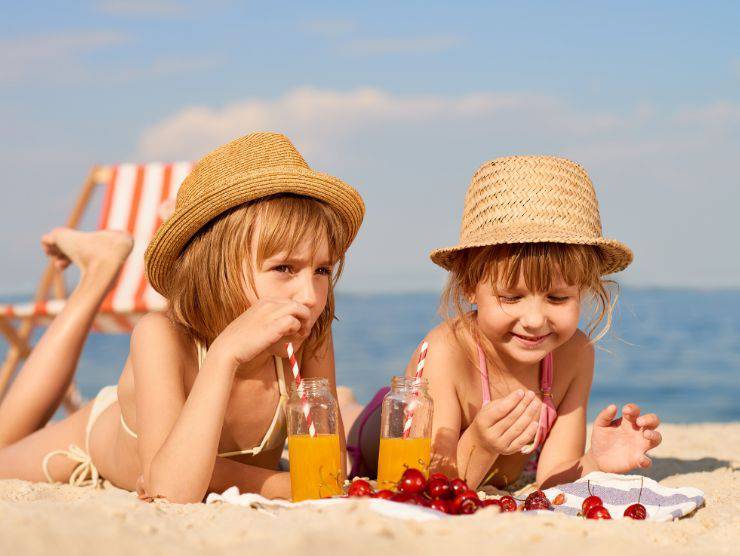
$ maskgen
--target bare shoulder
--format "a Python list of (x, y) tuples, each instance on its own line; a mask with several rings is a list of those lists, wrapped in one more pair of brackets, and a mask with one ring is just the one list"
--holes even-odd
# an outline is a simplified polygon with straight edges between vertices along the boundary
[(159, 353), (172, 357), (177, 356), (181, 357), (193, 350), (192, 342), (180, 327), (171, 321), (164, 313), (150, 312), (143, 316), (136, 324), (131, 336), (131, 350), (133, 354), (154, 350)]
[(584, 377), (592, 377), (594, 368), (594, 347), (587, 335), (578, 328), (571, 338), (553, 352), (555, 367), (559, 370), (571, 373), (573, 379), (577, 376)]
[[(452, 379), (455, 375), (451, 370), (464, 368), (469, 363), (464, 346), (465, 338), (463, 332), (456, 332), (450, 324), (443, 322), (428, 332), (425, 338), (429, 345), (424, 374), (430, 378), (440, 374)], [(420, 342), (409, 361), (407, 368), (407, 376), (412, 376), (416, 369), (422, 342)]]

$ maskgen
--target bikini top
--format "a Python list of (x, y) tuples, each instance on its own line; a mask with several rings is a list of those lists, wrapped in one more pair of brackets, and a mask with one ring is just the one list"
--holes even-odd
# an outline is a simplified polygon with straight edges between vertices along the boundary
[[(255, 456), (263, 451), (283, 447), (287, 436), (286, 417), (285, 407), (289, 397), (284, 378), (283, 365), (281, 357), (274, 356), (274, 361), (276, 376), (278, 381), (280, 396), (272, 421), (263, 438), (259, 445), (250, 449), (219, 453), (218, 456), (223, 457), (229, 457), (241, 455), (246, 455)], [(196, 345), (198, 360), (198, 370), (202, 367), (206, 354), (206, 348), (197, 341)], [(136, 433), (127, 425), (121, 413), (121, 423), (125, 431), (134, 438), (138, 437)]]
[[(522, 453), (529, 454), (542, 445), (557, 417), (557, 411), (552, 400), (553, 368), (553, 357), (552, 353), (548, 353), (540, 364), (540, 387), (543, 401), (540, 414), (538, 429), (533, 444), (529, 445), (522, 449)], [(479, 368), (484, 405), (491, 401), (489, 378), (485, 353), (479, 344), (478, 346), (479, 364)]]

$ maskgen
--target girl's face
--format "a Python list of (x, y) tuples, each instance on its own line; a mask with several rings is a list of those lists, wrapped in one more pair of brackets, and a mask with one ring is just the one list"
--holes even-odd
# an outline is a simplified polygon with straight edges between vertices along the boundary
[[(332, 279), (333, 265), (329, 257), (329, 251), (326, 239), (322, 238), (317, 249), (308, 239), (297, 246), (291, 254), (286, 251), (279, 252), (267, 258), (258, 265), (254, 257), (252, 263), (253, 291), (247, 278), (247, 298), (251, 306), (257, 299), (271, 298), (296, 301), (306, 306), (310, 312), (310, 318), (303, 325), (293, 342), (296, 350), (310, 334), (312, 328), (325, 309)], [(285, 355), (284, 346), (277, 346), (278, 351), (277, 355)], [(257, 252), (256, 245), (253, 245), (252, 254)]]
[(473, 301), (477, 304), (478, 314), (477, 319), (480, 330), (492, 343), (499, 353), (521, 363), (535, 363), (569, 339), (575, 332), (578, 326), (581, 303), (581, 292), (579, 287), (568, 285), (560, 279), (554, 281), (551, 288), (544, 292), (533, 292), (528, 289), (522, 276), (513, 289), (500, 284), (496, 295), (488, 279), (483, 280), (477, 285)]

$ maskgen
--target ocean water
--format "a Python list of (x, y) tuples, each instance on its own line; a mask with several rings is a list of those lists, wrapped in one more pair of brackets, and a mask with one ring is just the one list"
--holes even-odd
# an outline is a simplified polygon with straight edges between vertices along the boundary
[[(589, 419), (609, 403), (623, 404), (631, 401), (658, 415), (666, 422), (740, 421), (740, 290), (709, 291), (623, 288), (613, 326), (608, 336), (597, 344), (596, 367), (589, 410)], [(428, 330), (439, 321), (436, 312), (438, 296), (430, 293), (374, 294), (366, 295), (339, 293), (337, 297), (337, 321), (334, 326), (335, 350), (338, 383), (352, 387), (361, 402), (366, 403), (379, 388), (388, 384), (392, 375), (402, 373), (412, 352)], [(129, 337), (91, 334), (78, 368), (77, 379), (83, 395), (90, 399), (103, 385), (115, 383), (128, 351)]]

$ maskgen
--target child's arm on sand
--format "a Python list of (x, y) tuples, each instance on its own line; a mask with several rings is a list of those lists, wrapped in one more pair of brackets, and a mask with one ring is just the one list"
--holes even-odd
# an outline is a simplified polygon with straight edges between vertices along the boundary
[(661, 435), (656, 429), (660, 420), (653, 414), (640, 416), (640, 408), (633, 404), (627, 404), (623, 409), (623, 418), (615, 420), (616, 407), (612, 405), (601, 412), (594, 421), (590, 449), (584, 453), (586, 437), (586, 413), (593, 375), (594, 353), (592, 344), (587, 344), (574, 361), (579, 367), (558, 409), (558, 417), (543, 447), (539, 460), (537, 474), (537, 483), (543, 488), (574, 481), (592, 471), (602, 471), (618, 473), (628, 472), (632, 469), (649, 467), (651, 462), (644, 453), (661, 443)]
[(137, 426), (139, 438), (139, 451), (145, 491), (149, 496), (162, 496), (174, 502), (200, 502), (205, 495), (212, 478), (226, 409), (237, 367), (249, 361), (285, 337), (301, 332), (309, 310), (296, 302), (260, 300), (228, 326), (213, 343), (187, 397), (183, 385), (183, 338), (163, 315), (149, 315), (138, 324), (132, 336), (132, 357), (136, 389)]
[[(302, 352), (301, 371), (302, 377), (307, 378), (326, 378), (329, 383), (330, 391), (337, 401), (336, 378), (333, 341), (333, 337), (330, 331), (326, 337), (322, 345), (318, 346), (314, 353), (311, 357), (305, 357)], [(341, 413), (338, 410), (338, 424), (337, 431), (340, 439), (342, 470), (346, 469), (346, 440)]]

